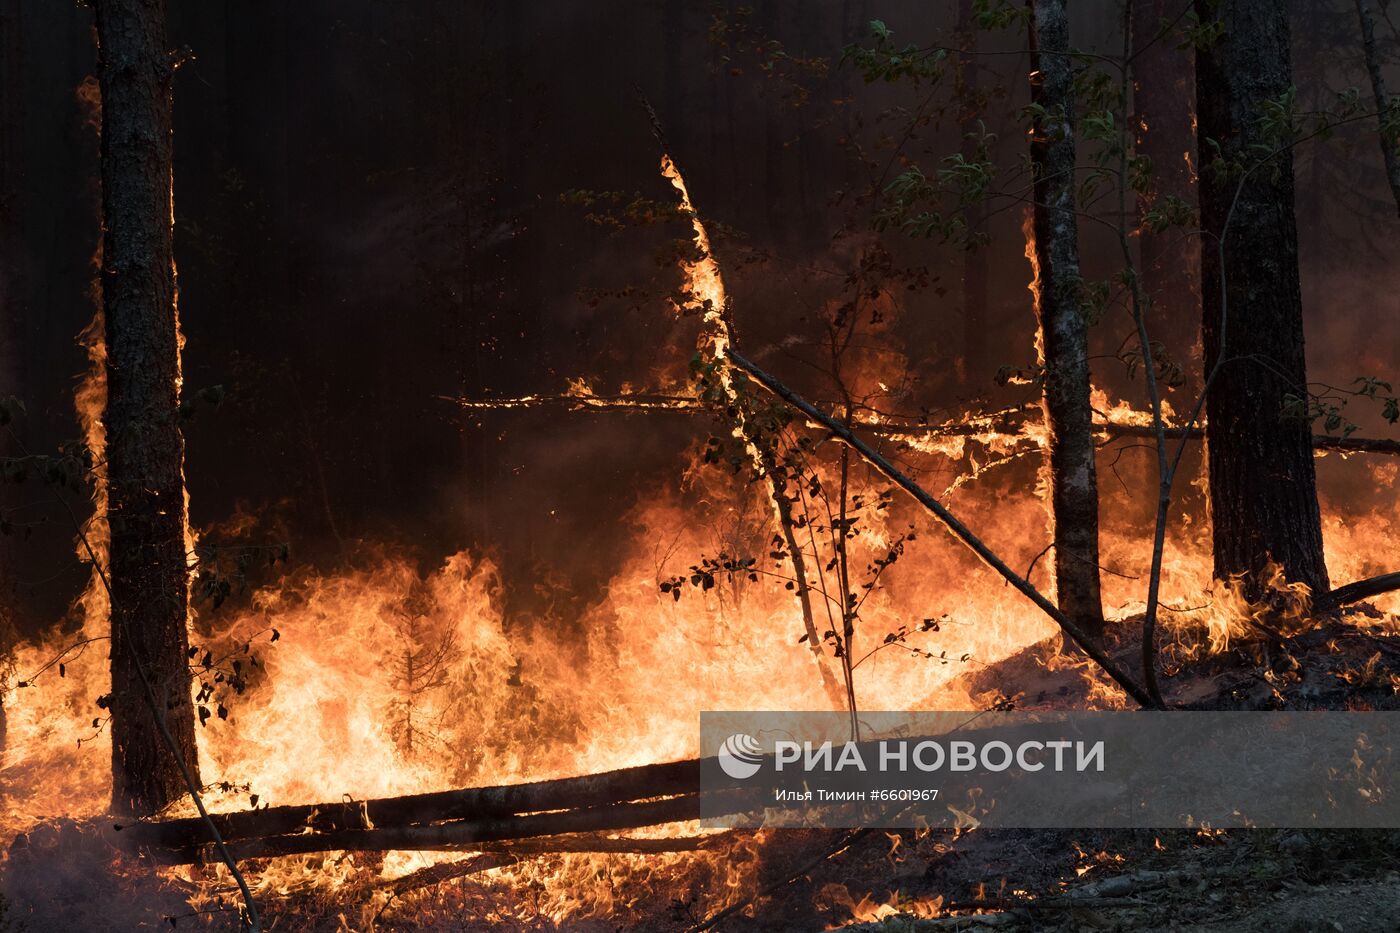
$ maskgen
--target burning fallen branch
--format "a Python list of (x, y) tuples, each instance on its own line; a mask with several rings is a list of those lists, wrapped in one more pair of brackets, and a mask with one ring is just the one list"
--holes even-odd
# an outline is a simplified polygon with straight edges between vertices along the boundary
[[(571, 822), (614, 823), (665, 816), (672, 811), (663, 808), (603, 812), (602, 807), (646, 800), (692, 800), (700, 787), (698, 759), (617, 770), (593, 775), (520, 784), (472, 788), (377, 799), (278, 807), (210, 815), (227, 842), (234, 843), (262, 840), (261, 848), (312, 851), (354, 847), (352, 843), (371, 848), (453, 847), (465, 841), (472, 832), (480, 833), (479, 842), (576, 831), (629, 828), (649, 824), (565, 826)], [(124, 846), (162, 851), (190, 861), (206, 840), (200, 821), (183, 819), (133, 824), (118, 828), (115, 840)], [(435, 837), (422, 833), (400, 845), (381, 846), (392, 834), (386, 830), (460, 820), (471, 824)], [(535, 823), (499, 825), (490, 821), (542, 813), (559, 817), (535, 833)], [(287, 837), (302, 838), (304, 843), (266, 841)], [(672, 808), (677, 813), (690, 813), (679, 805)], [(586, 811), (590, 817), (570, 817)], [(380, 836), (364, 835), (385, 829)], [(676, 820), (694, 817), (678, 814)]]
[[(442, 398), (470, 411), (492, 411), (557, 408), (569, 411), (590, 411), (640, 414), (669, 413), (692, 415), (714, 414), (693, 396), (643, 393), (622, 393), (611, 395), (565, 393), (557, 395), (533, 395), (494, 399)], [(1038, 442), (1027, 427), (1037, 424), (1042, 414), (1038, 405), (1027, 405), (991, 413), (977, 413), (932, 424), (866, 420), (859, 421), (861, 429), (876, 436), (896, 438), (966, 437), (986, 441)], [(1364, 437), (1313, 434), (1314, 450), (1400, 456), (1400, 440)], [(1154, 439), (1155, 433), (1151, 424), (1120, 420), (1105, 420), (1094, 423), (1095, 432), (1110, 439), (1129, 438)], [(1168, 426), (1165, 431), (1167, 440), (1202, 440), (1206, 434), (1204, 428), (1194, 427), (1188, 430)]]
[(610, 411), (644, 413), (657, 412), (702, 413), (706, 411), (693, 396), (639, 393), (625, 393), (612, 396), (572, 392), (559, 395), (534, 395), (495, 399), (482, 399), (448, 398), (467, 410), (529, 409), (559, 407), (576, 411)]
[[(675, 851), (676, 840), (609, 839), (605, 834), (700, 819), (702, 759), (688, 759), (574, 777), (356, 801), (351, 800), (210, 814), (229, 851), (239, 860), (332, 851), (385, 851), (392, 850), (531, 853), (579, 851)], [(212, 856), (205, 822), (194, 817), (105, 827), (106, 842), (166, 864), (204, 863)], [(721, 778), (705, 786), (707, 816), (760, 812), (772, 802), (763, 785), (747, 787), (740, 778)], [(976, 731), (963, 731), (977, 716), (947, 730), (972, 737)], [(704, 836), (706, 847), (720, 844)], [(874, 755), (874, 740), (864, 746)]]
[[(660, 123), (649, 103), (642, 99), (662, 151), (660, 170), (679, 195), (681, 212), (690, 218), (697, 258), (681, 262), (685, 277), (686, 308), (702, 313), (702, 325), (696, 349), (701, 371), (710, 366), (714, 381), (700, 388), (699, 402), (719, 411), (735, 411), (738, 398), (727, 367), (720, 362), (733, 345), (729, 316), (729, 302), (719, 264), (713, 254), (708, 232), (692, 202), (684, 178), (668, 152)], [(855, 718), (855, 697), (848, 670), (844, 697), (823, 653), (803, 551), (797, 539), (792, 499), (787, 490), (787, 478), (779, 466), (779, 454), (770, 432), (747, 416), (731, 419), (730, 434), (743, 449), (753, 471), (764, 481), (793, 571), (793, 580), (812, 660), (834, 709), (845, 705)]]
[[(400, 850), (429, 851), (480, 851), (486, 843), (533, 839), (570, 834), (614, 832), (699, 819), (699, 795), (691, 794), (649, 801), (618, 803), (559, 811), (462, 820), (424, 825), (375, 827), (250, 838), (228, 843), (229, 849), (238, 860), (331, 851), (377, 851)], [(206, 861), (208, 845), (174, 850), (169, 861), (177, 863)]]

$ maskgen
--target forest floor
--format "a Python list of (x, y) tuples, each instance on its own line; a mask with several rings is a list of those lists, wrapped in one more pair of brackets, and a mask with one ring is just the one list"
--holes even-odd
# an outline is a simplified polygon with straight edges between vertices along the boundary
[[(978, 830), (961, 834), (873, 834), (790, 887), (757, 913), (746, 929), (799, 930), (834, 928), (895, 933), (929, 930), (1271, 931), (1278, 932), (1400, 930), (1400, 830)], [(1173, 706), (1217, 710), (1376, 710), (1400, 708), (1400, 638), (1395, 637), (1395, 620), (1362, 606), (1293, 638), (1258, 637), (1216, 654), (1198, 654), (1191, 645), (1169, 640), (1163, 694)], [(1001, 701), (1007, 683), (1018, 687), (1013, 702), (1022, 708), (1084, 708), (1097, 689), (1080, 664), (1064, 662), (1057, 639), (1028, 649), (967, 678), (974, 697)], [(1140, 645), (1132, 626), (1122, 626), (1111, 653), (1129, 670), (1136, 670)], [(826, 899), (827, 916), (814, 915)]]

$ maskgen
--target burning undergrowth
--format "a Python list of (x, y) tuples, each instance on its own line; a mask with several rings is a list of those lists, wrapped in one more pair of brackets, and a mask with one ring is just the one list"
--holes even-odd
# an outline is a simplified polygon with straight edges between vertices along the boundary
[[(338, 573), (296, 565), (218, 607), (202, 606), (193, 625), (199, 695), (201, 764), (212, 807), (223, 810), (370, 797), (572, 775), (694, 756), (696, 710), (731, 708), (828, 708), (782, 557), (773, 557), (765, 493), (702, 461), (697, 443), (694, 467), (676, 484), (647, 491), (621, 518), (637, 545), (613, 572), (602, 596), (573, 618), (507, 613), (511, 570), (484, 556), (459, 552), (426, 569), (408, 555), (372, 548)], [(10, 835), (27, 834), (14, 868), (84, 852), (81, 863), (142, 892), (152, 883), (145, 865), (119, 857), (73, 830), (36, 830), (51, 818), (98, 818), (106, 808), (105, 642), (81, 632), (21, 649), (15, 661), (20, 678), (7, 693), (5, 824)], [(969, 670), (1049, 633), (1045, 623), (986, 583), (983, 570), (932, 536), (917, 535), (871, 591), (855, 641), (854, 683), (861, 706), (961, 706), (967, 702), (957, 680)], [(521, 925), (608, 916), (676, 899), (704, 913), (751, 893), (760, 875), (742, 843), (714, 852), (531, 855), (462, 874), (474, 881), (454, 898), (489, 886), (497, 920), (506, 902)], [(423, 909), (425, 921), (445, 895), (401, 887), (419, 872), (481, 856), (394, 853), (302, 856), (249, 862), (255, 893), (316, 913), (315, 905), (362, 903), (387, 915)], [(163, 898), (136, 897), (148, 914), (214, 910), (232, 891), (220, 868), (162, 869)], [(917, 519), (871, 484), (860, 488), (871, 504), (849, 540), (856, 567), (881, 558)], [(1043, 521), (1040, 503), (1029, 495), (1017, 505), (990, 505), (972, 514), (1006, 521), (1006, 534)], [(707, 555), (755, 555), (760, 573), (698, 570)], [(53, 903), (48, 886), (22, 891), (20, 903)], [(694, 836), (694, 829), (672, 826), (659, 837)]]
[[(202, 766), (216, 810), (352, 799), (573, 775), (694, 756), (697, 709), (829, 708), (781, 560), (773, 557), (764, 491), (699, 462), (677, 485), (649, 491), (620, 517), (638, 544), (614, 571), (603, 595), (573, 618), (507, 613), (510, 569), (484, 556), (457, 553), (426, 569), (408, 556), (372, 548), (339, 573), (296, 566), (196, 619), (197, 673), (211, 686), (200, 736)], [(249, 861), (255, 892), (300, 919), (330, 928), (406, 922), (423, 925), (471, 916), (529, 927), (590, 918), (655, 917), (662, 902), (705, 914), (754, 894), (765, 872), (759, 841), (728, 839), (720, 849), (644, 853), (342, 853)], [(26, 685), (7, 692), (5, 825), (32, 851), (11, 856), (14, 869), (44, 854), (87, 852), (85, 864), (135, 891), (145, 914), (204, 916), (230, 900), (231, 886), (218, 867), (161, 869), (162, 897), (150, 898), (151, 869), (63, 830), (35, 831), (48, 817), (98, 817), (105, 808), (107, 747), (100, 706), (106, 673), (105, 644), (74, 637), (20, 650), (15, 663)], [(986, 571), (949, 548), (939, 535), (912, 539), (870, 596), (855, 640), (857, 700), (862, 707), (950, 708), (968, 705), (966, 676), (1050, 634), (1049, 626), (982, 576)], [(1258, 609), (1227, 599), (1168, 620), (1178, 666), (1258, 641)], [(882, 554), (917, 518), (893, 502), (864, 518), (850, 544), (860, 566)], [(1083, 702), (1114, 707), (1123, 701), (1086, 662), (1051, 649), (1034, 663), (1044, 677), (1090, 686)], [(1003, 522), (1007, 538), (1044, 521), (1038, 499), (967, 502), (972, 521)], [(1023, 671), (1002, 665), (985, 672), (1004, 694), (1019, 686), (1020, 704), (1041, 704)], [(762, 573), (717, 569), (693, 583), (705, 555), (760, 555)], [(54, 889), (20, 887), (20, 903), (53, 903)], [(695, 839), (695, 829), (679, 824), (644, 837)], [(433, 885), (456, 871), (462, 884)]]

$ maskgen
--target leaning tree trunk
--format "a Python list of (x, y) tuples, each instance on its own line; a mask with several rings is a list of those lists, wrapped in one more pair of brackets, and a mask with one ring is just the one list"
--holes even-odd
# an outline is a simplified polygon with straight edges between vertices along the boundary
[(1046, 114), (1033, 128), (1030, 147), (1034, 184), (1033, 230), (1027, 253), (1035, 270), (1034, 293), (1044, 377), (1043, 397), (1049, 431), (1048, 467), (1050, 474), (1053, 563), (1056, 597), (1060, 610), (1092, 637), (1102, 636), (1103, 622), (1099, 582), (1097, 489), (1089, 375), (1087, 322), (1081, 304), (1074, 170), (1076, 162), (1073, 115), (1073, 78), (1065, 0), (1030, 0), (1031, 98)]
[(105, 413), (109, 499), (111, 615), (113, 806), (116, 811), (142, 814), (157, 811), (186, 792), (179, 764), (161, 736), (161, 716), (192, 775), (197, 767), (187, 654), (187, 577), (182, 438), (178, 423), (179, 355), (171, 212), (171, 61), (165, 40), (165, 0), (95, 0), (99, 76), (102, 98), (101, 161), (104, 239), (101, 279), (105, 318), (108, 398)]
[[(1307, 385), (1295, 215), (1292, 153), (1285, 142), (1264, 136), (1258, 121), (1265, 101), (1282, 96), (1291, 85), (1288, 9), (1286, 0), (1224, 0), (1214, 7), (1224, 27), (1220, 37), (1196, 54), (1198, 150), (1202, 155), (1199, 188), (1202, 228), (1202, 284), (1205, 372), (1216, 374), (1207, 398), (1207, 444), (1215, 576), (1220, 579), (1242, 578), (1247, 595), (1261, 596), (1271, 563), (1279, 565), (1289, 581), (1305, 583), (1317, 593), (1328, 589), (1309, 423), (1283, 414), (1288, 395), (1304, 395)], [(1218, 145), (1220, 159), (1242, 163), (1247, 173), (1221, 171), (1210, 155)], [(1261, 166), (1257, 152), (1278, 153)], [(1204, 14), (1212, 4), (1197, 4)]]

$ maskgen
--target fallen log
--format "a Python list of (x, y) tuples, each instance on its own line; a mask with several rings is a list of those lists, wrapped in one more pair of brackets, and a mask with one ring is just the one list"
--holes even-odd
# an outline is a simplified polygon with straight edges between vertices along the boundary
[[(457, 820), (502, 817), (544, 811), (558, 811), (623, 802), (696, 793), (699, 787), (700, 762), (696, 759), (615, 770), (598, 774), (526, 783), (473, 788), (376, 799), (266, 808), (239, 812), (210, 814), (212, 819), (227, 841), (313, 832), (324, 833)], [(122, 845), (182, 850), (207, 839), (203, 822), (192, 818), (116, 826)]]
[[(492, 843), (578, 833), (612, 832), (698, 818), (702, 759), (693, 759), (582, 776), (513, 785), (481, 787), (362, 801), (348, 801), (210, 815), (239, 859), (338, 850), (484, 850)], [(188, 818), (121, 826), (106, 825), (105, 840), (118, 848), (144, 852), (160, 862), (199, 862), (208, 845), (202, 820)], [(761, 809), (766, 803), (761, 787), (747, 787), (737, 779), (717, 777), (705, 790), (717, 813), (737, 813)], [(981, 713), (948, 728), (949, 734), (981, 720)], [(874, 739), (861, 745), (875, 755)]]
[(1400, 589), (1400, 571), (1365, 579), (1334, 589), (1315, 598), (1313, 608), (1317, 612), (1328, 612), (1347, 605)]

